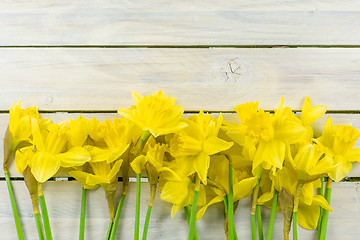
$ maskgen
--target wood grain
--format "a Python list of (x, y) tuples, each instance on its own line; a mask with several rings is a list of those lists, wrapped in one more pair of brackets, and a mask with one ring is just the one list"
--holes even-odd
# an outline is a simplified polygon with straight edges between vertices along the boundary
[(201, 109), (215, 111), (226, 111), (243, 102), (250, 101), (259, 101), (262, 108), (271, 110), (277, 107), (281, 96), (285, 96), (285, 103), (295, 109), (301, 109), (304, 96), (309, 96), (315, 104), (327, 104), (330, 110), (359, 110), (360, 95), (357, 93), (360, 88), (360, 48), (343, 48), (253, 49), (225, 49), (221, 48), (205, 49), (149, 49), (55, 48), (0, 48), (0, 71), (1, 75), (0, 88), (0, 110), (8, 110), (12, 104), (21, 98), (25, 106), (34, 105), (43, 110), (111, 110), (130, 106), (133, 102), (130, 91), (134, 90), (144, 95), (151, 94), (161, 89), (166, 93), (178, 99), (177, 103), (189, 111), (197, 111)]
[[(360, 118), (358, 114), (326, 114), (325, 116), (318, 120), (313, 125), (315, 136), (320, 136), (327, 117), (327, 115), (331, 115), (334, 124), (343, 124), (352, 123), (355, 128), (360, 129)], [(47, 118), (51, 119), (56, 123), (67, 120), (72, 119), (76, 119), (80, 115), (88, 119), (95, 117), (102, 122), (106, 119), (112, 119), (116, 117), (121, 117), (115, 113), (103, 113), (99, 114), (91, 113), (49, 113), (47, 114), (41, 114), (41, 118)], [(3, 154), (3, 139), (5, 131), (7, 127), (8, 121), (8, 114), (0, 114), (0, 156), (4, 155)], [(348, 175), (348, 177), (360, 177), (360, 164), (354, 162), (352, 171)], [(224, 113), (224, 120), (230, 121), (236, 123), (240, 122), (237, 115), (232, 113)], [(14, 163), (10, 163), (9, 169), (11, 177), (22, 177), (22, 175), (16, 172)], [(69, 177), (69, 174), (63, 171), (60, 171), (54, 176), (59, 177)], [(0, 158), (0, 165), (1, 167), (4, 159)], [(0, 177), (4, 177), (3, 171), (0, 171)], [(355, 147), (360, 147), (360, 142), (358, 141)], [(185, 114), (186, 118), (192, 114)], [(213, 116), (217, 117), (218, 114), (214, 113)]]
[[(44, 185), (44, 192), (47, 204), (54, 239), (77, 239), (79, 220), (81, 196), (81, 185), (76, 182), (49, 182)], [(330, 213), (327, 239), (332, 240), (342, 239), (347, 240), (353, 240), (355, 236), (359, 236), (360, 231), (357, 226), (360, 219), (360, 212), (355, 210), (360, 208), (359, 200), (359, 183), (336, 183), (333, 187), (332, 201), (331, 205), (334, 211)], [(171, 205), (156, 198), (150, 223), (148, 239), (186, 239), (188, 230), (184, 214), (181, 210), (172, 220), (170, 216)], [(104, 239), (108, 222), (108, 212), (103, 190), (99, 189), (88, 192), (88, 201), (87, 205), (85, 238), (90, 240)], [(223, 204), (216, 204), (209, 208), (203, 217), (196, 223), (200, 239), (225, 239), (223, 231)], [(30, 199), (24, 183), (18, 181), (13, 184), (26, 239), (37, 239), (35, 224), (32, 215), (32, 209)], [(120, 220), (117, 239), (132, 239), (135, 207), (135, 183), (130, 183), (129, 191)], [(12, 240), (17, 238), (6, 187), (4, 182), (0, 182), (0, 231), (8, 233), (5, 239)], [(238, 235), (243, 239), (251, 239), (249, 211), (250, 213), (250, 198), (241, 200), (235, 216), (235, 224)], [(142, 230), (148, 202), (149, 188), (147, 183), (142, 184), (140, 229)], [(283, 219), (281, 213), (277, 213), (273, 239), (281, 239)], [(307, 240), (314, 239), (316, 232), (303, 229), (299, 226), (299, 239)], [(269, 209), (263, 209), (263, 224), (265, 231), (268, 224)], [(118, 193), (115, 200), (119, 199)]]
[(359, 45), (360, 33), (360, 10), (359, 3), (354, 0), (343, 1), (334, 3), (330, 1), (287, 1), (286, 4), (279, 0), (267, 1), (263, 0), (254, 2), (249, 0), (237, 1), (199, 1), (166, 1), (162, 0), (150, 1), (110, 1), (104, 2), (96, 0), (92, 0), (84, 2), (62, 1), (43, 2), (33, 1), (18, 1), (3, 1), (0, 5), (0, 45), (7, 46), (43, 45), (47, 46), (66, 45), (125, 45), (129, 46), (140, 45), (252, 45)]

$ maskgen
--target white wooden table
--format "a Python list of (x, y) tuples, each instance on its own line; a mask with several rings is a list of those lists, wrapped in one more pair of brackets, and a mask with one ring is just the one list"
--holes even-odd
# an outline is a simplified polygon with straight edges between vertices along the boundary
[[(356, 0), (330, 1), (301, 1), (253, 0), (225, 1), (214, 0), (174, 1), (155, 0), (111, 1), (88, 0), (84, 1), (57, 0), (47, 1), (13, 1), (0, 1), (0, 133), (2, 137), (8, 123), (8, 111), (11, 105), (21, 98), (24, 107), (35, 105), (42, 111), (42, 116), (51, 118), (56, 122), (81, 115), (103, 119), (115, 117), (118, 107), (128, 107), (132, 102), (130, 89), (145, 95), (161, 90), (177, 99), (187, 112), (204, 110), (216, 113), (222, 111), (227, 119), (237, 118), (231, 112), (234, 106), (247, 101), (259, 101), (262, 108), (271, 110), (278, 106), (280, 96), (284, 95), (286, 104), (296, 110), (300, 109), (305, 96), (309, 96), (314, 104), (327, 104), (335, 123), (351, 123), (360, 130), (360, 2)], [(327, 239), (338, 240), (360, 239), (360, 197), (359, 188), (360, 166), (355, 166), (350, 175), (350, 181), (337, 183), (333, 186), (332, 206), (335, 212), (330, 214)], [(74, 181), (48, 181), (44, 187), (54, 239), (78, 239), (81, 185)], [(188, 231), (184, 213), (179, 213), (171, 220), (169, 204), (156, 199), (150, 224), (148, 239), (186, 239)], [(86, 239), (104, 239), (108, 223), (108, 215), (106, 203), (102, 189), (89, 192), (86, 225)], [(37, 239), (31, 204), (23, 179), (11, 166), (10, 173), (16, 179), (13, 184), (26, 239)], [(197, 224), (200, 239), (224, 239), (222, 207), (220, 204), (209, 209)], [(17, 239), (15, 227), (3, 173), (0, 173), (0, 239)], [(133, 233), (135, 197), (135, 184), (131, 183), (118, 229), (118, 239), (132, 239)], [(234, 217), (239, 239), (250, 239), (249, 198), (242, 201)], [(148, 200), (148, 184), (143, 182), (142, 195), (141, 224), (143, 224)], [(282, 215), (277, 214), (274, 239), (282, 239)], [(315, 239), (316, 232), (299, 228), (299, 239)], [(314, 126), (317, 133), (321, 132), (325, 117)], [(270, 211), (263, 211), (265, 228)]]

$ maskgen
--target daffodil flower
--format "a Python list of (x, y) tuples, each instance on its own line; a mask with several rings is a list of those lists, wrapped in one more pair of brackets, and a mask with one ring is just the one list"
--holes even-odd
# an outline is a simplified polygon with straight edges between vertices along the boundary
[[(187, 176), (181, 166), (176, 166), (169, 168), (170, 167), (165, 167), (162, 169), (161, 176), (159, 180), (161, 184), (159, 185), (161, 192), (160, 197), (163, 201), (168, 202), (173, 204), (171, 211), (171, 217), (174, 217), (176, 213), (185, 207), (192, 204), (194, 195), (195, 184), (193, 180)], [(199, 197), (197, 204), (198, 206), (202, 206), (206, 204), (206, 194), (205, 190), (204, 185), (200, 185)], [(181, 169), (175, 169), (179, 167)]]
[(104, 121), (100, 129), (102, 133), (102, 136), (106, 144), (106, 147), (100, 147), (89, 145), (85, 146), (91, 155), (91, 162), (97, 162), (106, 161), (110, 163), (120, 158), (125, 151), (127, 150), (130, 145), (132, 139), (132, 135), (130, 134), (132, 124), (127, 119), (119, 118), (115, 118), (112, 123), (109, 119)]
[(282, 168), (283, 162), (285, 158), (285, 150), (287, 145), (296, 143), (302, 141), (306, 135), (306, 130), (300, 123), (290, 120), (284, 114), (283, 99), (282, 97), (279, 107), (275, 112), (275, 116), (261, 109), (258, 109), (258, 102), (253, 102), (241, 104), (234, 108), (238, 115), (241, 123), (238, 125), (232, 123), (226, 122), (223, 128), (231, 139), (242, 146), (256, 146), (256, 152), (253, 161), (253, 173), (257, 174), (259, 167), (270, 169), (272, 165), (278, 168)]
[(84, 187), (89, 186), (86, 188), (96, 188), (99, 184), (103, 187), (108, 204), (110, 217), (110, 222), (113, 222), (114, 218), (114, 198), (117, 186), (117, 178), (121, 165), (123, 161), (122, 160), (118, 160), (112, 163), (107, 163), (106, 161), (100, 162), (90, 162), (91, 167), (94, 173), (94, 174), (88, 172), (76, 171), (71, 171), (69, 172), (73, 177), (84, 185)]
[(234, 144), (231, 142), (227, 142), (217, 137), (223, 118), (221, 113), (216, 120), (210, 114), (206, 114), (201, 110), (199, 114), (191, 117), (186, 122), (188, 126), (180, 132), (176, 133), (170, 142), (170, 151), (179, 163), (185, 165), (186, 167), (187, 174), (190, 175), (196, 172), (203, 183), (207, 184), (207, 174), (210, 163), (210, 156), (230, 148)]
[(51, 122), (49, 119), (40, 119), (38, 111), (36, 107), (31, 107), (23, 110), (20, 106), (21, 102), (20, 100), (16, 103), (14, 103), (10, 109), (9, 116), (9, 125), (5, 135), (4, 142), (4, 171), (7, 172), (7, 167), (10, 160), (11, 155), (18, 147), (21, 142), (27, 142), (29, 145), (32, 141), (32, 132), (31, 119), (33, 118), (37, 120), (39, 124), (42, 128)]
[(175, 105), (174, 104), (176, 100), (175, 98), (171, 98), (170, 96), (166, 97), (162, 91), (159, 91), (149, 96), (142, 96), (134, 91), (132, 91), (132, 95), (135, 103), (130, 109), (120, 108), (118, 111), (119, 114), (128, 119), (134, 123), (143, 131), (149, 131), (154, 137), (158, 137), (158, 136), (176, 132), (180, 130), (187, 125), (182, 120), (182, 116), (184, 111), (183, 107)]
[[(214, 197), (203, 206), (198, 212), (196, 216), (196, 220), (199, 220), (203, 215), (209, 206), (216, 203), (224, 201), (224, 195), (227, 196), (229, 192), (229, 186), (228, 182), (229, 176), (229, 166), (228, 159), (222, 155), (212, 156), (208, 177), (209, 175), (209, 181), (215, 184), (210, 184), (211, 188), (206, 188), (212, 190)], [(234, 169), (233, 186), (234, 191), (233, 195), (233, 199), (234, 203), (239, 200), (251, 195), (252, 190), (255, 186), (257, 181), (257, 177), (252, 176), (251, 172), (246, 168), (242, 169)]]
[(349, 124), (345, 125), (339, 125), (339, 124), (335, 127), (332, 122), (330, 115), (325, 124), (322, 136), (318, 138), (318, 141), (324, 145), (327, 149), (327, 154), (333, 158), (334, 164), (338, 167), (333, 168), (328, 174), (331, 179), (337, 182), (344, 178), (350, 171), (352, 167), (352, 162), (360, 162), (360, 148), (353, 148), (356, 142), (360, 135), (360, 132)]
[[(51, 124), (46, 132), (41, 133), (37, 119), (32, 118), (31, 121), (34, 148), (29, 147), (21, 150), (18, 155), (19, 157), (19, 161), (16, 160), (17, 168), (21, 173), (28, 165), (31, 169), (31, 171), (35, 178), (39, 183), (43, 183), (55, 174), (61, 166), (64, 167), (80, 166), (90, 160), (90, 155), (86, 150), (80, 147), (73, 147), (66, 151), (66, 145), (69, 138), (68, 128), (66, 123), (56, 124)], [(26, 160), (24, 160), (24, 155), (26, 155)]]
[(320, 144), (315, 139), (313, 144), (308, 144), (301, 146), (298, 152), (294, 158), (289, 153), (289, 161), (296, 172), (298, 177), (299, 181), (307, 182), (311, 182), (316, 180), (327, 175), (327, 173), (335, 167), (332, 160), (325, 152), (325, 148)]

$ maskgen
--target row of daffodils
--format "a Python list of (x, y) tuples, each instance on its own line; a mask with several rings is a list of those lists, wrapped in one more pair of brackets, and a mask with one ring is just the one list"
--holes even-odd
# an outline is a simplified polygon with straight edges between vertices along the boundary
[[(146, 173), (150, 187), (149, 203), (141, 239), (146, 239), (152, 208), (157, 190), (161, 192), (160, 199), (172, 204), (171, 216), (184, 209), (187, 216), (189, 229), (188, 240), (198, 239), (195, 222), (201, 218), (209, 207), (216, 203), (224, 204), (224, 230), (226, 239), (238, 239), (234, 223), (234, 216), (239, 200), (252, 195), (250, 214), (252, 239), (272, 239), (276, 211), (281, 211), (284, 218), (284, 239), (289, 239), (290, 228), (293, 224), (293, 239), (297, 239), (297, 224), (307, 229), (318, 229), (318, 239), (325, 239), (329, 212), (332, 181), (338, 182), (348, 174), (354, 161), (360, 161), (360, 149), (353, 148), (360, 132), (349, 124), (334, 126), (329, 115), (320, 137), (314, 138), (311, 125), (326, 113), (326, 105), (313, 106), (306, 96), (300, 118), (288, 107), (283, 106), (283, 97), (273, 114), (258, 108), (258, 102), (243, 103), (234, 108), (239, 118), (239, 124), (223, 121), (222, 113), (216, 118), (202, 111), (187, 118), (183, 118), (184, 108), (175, 104), (175, 99), (160, 91), (149, 96), (142, 96), (132, 91), (135, 104), (129, 108), (121, 108), (117, 111), (123, 118), (107, 119), (102, 123), (95, 119), (88, 120), (82, 117), (56, 124), (49, 119), (41, 119), (35, 106), (23, 110), (18, 101), (10, 109), (9, 126), (4, 138), (4, 169), (19, 239), (24, 239), (9, 176), (8, 165), (15, 158), (16, 171), (22, 174), (30, 194), (39, 239), (52, 239), (50, 224), (42, 188), (42, 184), (55, 175), (61, 167), (83, 185), (80, 219), (79, 239), (84, 240), (86, 196), (88, 190), (100, 187), (104, 189), (109, 211), (109, 227), (105, 239), (115, 239), (120, 215), (127, 192), (130, 171), (135, 172), (137, 180), (134, 239), (139, 239), (140, 191), (141, 174)], [(272, 208), (269, 223), (265, 236), (261, 219), (262, 206)], [(122, 194), (117, 207), (114, 203), (119, 177), (122, 177)]]

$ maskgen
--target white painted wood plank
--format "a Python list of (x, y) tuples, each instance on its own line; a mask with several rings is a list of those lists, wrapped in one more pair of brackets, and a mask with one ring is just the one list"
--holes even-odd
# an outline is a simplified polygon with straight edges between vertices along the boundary
[(360, 96), (358, 92), (360, 88), (360, 48), (340, 48), (256, 49), (142, 49), (62, 48), (14, 48), (8, 49), (0, 48), (0, 110), (8, 110), (11, 104), (21, 98), (25, 104), (33, 104), (44, 110), (114, 110), (134, 104), (129, 90), (134, 90), (144, 95), (153, 93), (161, 89), (166, 93), (178, 99), (177, 103), (181, 105), (187, 110), (205, 110), (222, 111), (231, 110), (240, 103), (248, 101), (259, 101), (263, 109), (272, 109), (278, 106), (281, 95), (285, 96), (286, 104), (295, 109), (300, 109), (304, 98), (307, 94), (315, 103), (327, 104), (331, 110), (359, 110)]
[[(352, 123), (354, 127), (360, 130), (360, 114), (330, 114), (333, 120), (333, 124), (341, 124)], [(41, 114), (41, 118), (48, 118), (52, 119), (56, 123), (67, 120), (71, 119), (75, 119), (81, 114), (77, 113), (50, 113), (48, 114)], [(7, 127), (8, 121), (8, 114), (0, 114), (0, 156), (3, 156), (3, 139), (5, 131)], [(115, 113), (102, 114), (86, 113), (82, 114), (82, 116), (89, 119), (95, 116), (98, 120), (103, 121), (106, 119), (112, 119), (116, 117), (121, 117)], [(313, 125), (315, 136), (320, 136), (327, 117), (325, 116), (320, 119)], [(352, 171), (348, 175), (348, 177), (360, 177), (360, 164), (354, 162)], [(231, 121), (237, 123), (239, 122), (237, 115), (232, 113), (224, 113), (224, 120)], [(9, 167), (10, 175), (13, 177), (22, 177), (22, 175), (16, 172), (14, 163), (11, 163)], [(57, 177), (70, 177), (66, 172), (60, 172), (55, 175)], [(0, 173), (0, 177), (5, 177), (3, 172), (1, 169)], [(360, 147), (360, 141), (358, 141), (355, 147)], [(3, 163), (3, 158), (0, 158), (0, 167)], [(186, 114), (185, 117), (186, 117), (192, 114)], [(212, 114), (216, 117), (218, 114)]]
[[(77, 239), (78, 234), (81, 194), (81, 185), (76, 182), (50, 182), (43, 185), (54, 239)], [(358, 226), (360, 220), (359, 187), (359, 183), (334, 183), (331, 206), (335, 212), (330, 213), (327, 239), (332, 240), (342, 239), (347, 240), (357, 239), (360, 233)], [(187, 239), (187, 225), (183, 211), (179, 212), (172, 220), (170, 216), (171, 205), (156, 198), (150, 222), (148, 239)], [(102, 189), (88, 192), (88, 202), (86, 216), (86, 224), (85, 239), (104, 239), (106, 234), (108, 219), (107, 204), (104, 198), (104, 194)], [(209, 208), (201, 220), (197, 222), (197, 228), (200, 239), (225, 239), (223, 231), (223, 208), (220, 203)], [(24, 182), (14, 182), (13, 184), (26, 239), (37, 239), (35, 225), (32, 215), (32, 208)], [(5, 182), (0, 181), (0, 230), (2, 234), (2, 238), (11, 240), (17, 238)], [(125, 202), (119, 225), (118, 239), (132, 239), (135, 207), (135, 183), (131, 183), (128, 196)], [(243, 239), (251, 239), (249, 211), (250, 213), (250, 202), (248, 198), (241, 201), (235, 216), (235, 224), (238, 235)], [(142, 184), (140, 229), (142, 229), (146, 212), (149, 192), (147, 183)], [(281, 213), (277, 213), (273, 239), (282, 239), (283, 219)], [(299, 239), (309, 240), (314, 239), (316, 232), (303, 229), (299, 226)], [(262, 216), (264, 229), (268, 226), (269, 210), (265, 209)]]
[(142, 1), (109, 1), (105, 2), (94, 0), (82, 2), (66, 1), (41, 2), (35, 1), (2, 1), (0, 5), (0, 45), (12, 46), (17, 45), (275, 45), (359, 45), (360, 33), (360, 7), (358, 1), (352, 0), (338, 2), (326, 1), (305, 1), (294, 0), (284, 3), (278, 0), (268, 1), (263, 0), (254, 2), (249, 0), (237, 1), (193, 1), (166, 1), (162, 0)]

